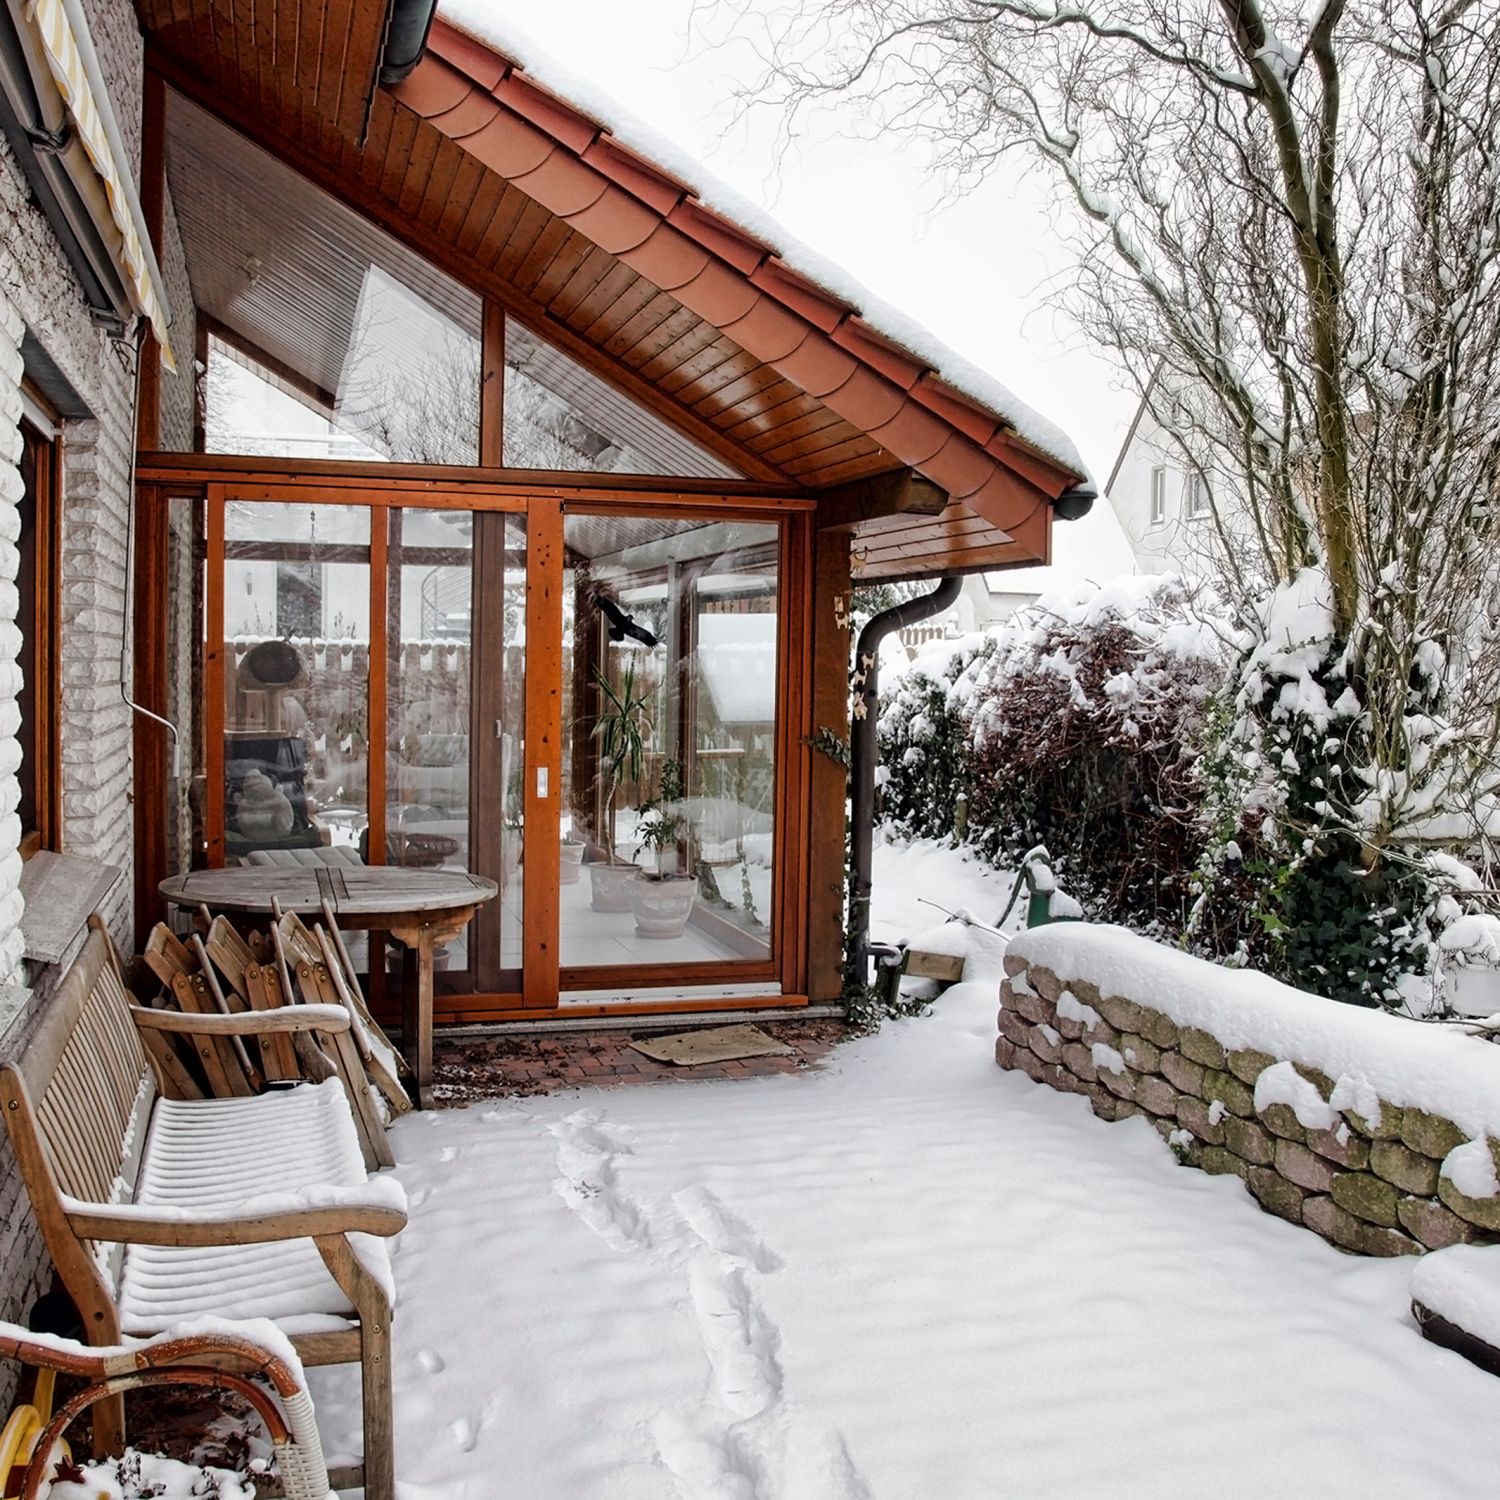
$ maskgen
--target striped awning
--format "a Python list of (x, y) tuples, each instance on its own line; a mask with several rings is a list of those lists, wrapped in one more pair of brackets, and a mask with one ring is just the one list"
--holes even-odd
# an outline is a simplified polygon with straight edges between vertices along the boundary
[(138, 232), (133, 211), (134, 195), (128, 164), (117, 161), (104, 126), (100, 105), (91, 90), (80, 46), (62, 0), (28, 0), (27, 14), (41, 42), (51, 74), (76, 128), (85, 153), (103, 183), (118, 244), (112, 246), (135, 306), (148, 320), (159, 345), (163, 363), (175, 373), (176, 367), (168, 336), (169, 320), (154, 258)]

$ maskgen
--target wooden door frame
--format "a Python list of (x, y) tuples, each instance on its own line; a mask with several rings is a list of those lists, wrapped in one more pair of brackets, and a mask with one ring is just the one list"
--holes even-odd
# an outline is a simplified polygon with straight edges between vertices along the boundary
[[(439, 995), (438, 1014), (449, 1022), (660, 1014), (805, 1005), (808, 988), (807, 884), (812, 574), (814, 502), (808, 497), (754, 493), (754, 486), (692, 484), (651, 489), (610, 475), (593, 485), (572, 476), (475, 475), (405, 466), (356, 466), (364, 472), (236, 458), (143, 455), (142, 493), (160, 486), (174, 495), (200, 493), (206, 501), (203, 717), (206, 832), (210, 865), (224, 862), (224, 742), (227, 662), (223, 626), (226, 504), (230, 500), (307, 505), (363, 505), (371, 508), (370, 577), (371, 598), (369, 819), (371, 857), (377, 863), (384, 858), (384, 762), (374, 712), (384, 725), (386, 640), (375, 624), (385, 616), (387, 527), (379, 522), (390, 508), (470, 510), (524, 515), (527, 529), (524, 803), (528, 830), (523, 865), (523, 968), (521, 993), (485, 991)], [(779, 567), (774, 887), (771, 958), (676, 967), (663, 976), (658, 965), (564, 971), (560, 963), (557, 837), (562, 755), (562, 531), (564, 511), (690, 519), (782, 521)], [(765, 980), (767, 993), (718, 999), (637, 999), (561, 1004), (562, 981), (576, 974), (599, 988), (619, 981), (637, 991), (708, 983), (743, 984)], [(154, 655), (166, 656), (165, 612), (139, 624), (142, 644)], [(151, 890), (170, 871), (143, 872)]]

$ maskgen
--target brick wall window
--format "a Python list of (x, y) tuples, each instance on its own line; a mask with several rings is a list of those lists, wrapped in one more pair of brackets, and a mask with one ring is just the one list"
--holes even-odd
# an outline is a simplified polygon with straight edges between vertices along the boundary
[(55, 416), (35, 394), (25, 390), (21, 466), (24, 491), (19, 507), (20, 517), (17, 626), (22, 638), (18, 659), (23, 681), (17, 700), (20, 718), (17, 736), (23, 754), (18, 771), (23, 858), (40, 849), (57, 849), (60, 835), (58, 554), (61, 525), (61, 437)]

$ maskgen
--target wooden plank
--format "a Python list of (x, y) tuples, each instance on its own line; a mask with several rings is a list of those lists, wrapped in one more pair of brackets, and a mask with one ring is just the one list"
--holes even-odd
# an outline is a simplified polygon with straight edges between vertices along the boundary
[[(199, 1035), (191, 1038), (191, 1043), (207, 1083), (210, 1094), (216, 1098), (247, 1097), (249, 1090), (237, 1060), (227, 1046), (227, 1039)], [(208, 1015), (217, 1013), (208, 994), (206, 983), (201, 975), (178, 974), (173, 980), (171, 990), (180, 1010), (189, 1015)]]
[(561, 505), (535, 502), (528, 518), (528, 575), (526, 609), (526, 661), (524, 787), (526, 846), (523, 868), (523, 968), (524, 1004), (549, 1008), (557, 1003), (559, 975), (560, 867), (559, 837), (562, 784), (563, 587), (564, 583), (563, 515)]
[(331, 491), (355, 486), (377, 497), (369, 503), (412, 504), (411, 495), (420, 493), (424, 505), (444, 503), (463, 508), (501, 508), (524, 509), (524, 499), (534, 496), (580, 500), (621, 496), (671, 502), (695, 496), (705, 499), (761, 500), (794, 507), (813, 508), (812, 493), (794, 484), (688, 476), (587, 475), (565, 470), (491, 469), (481, 467), (157, 452), (138, 456), (138, 481), (172, 487), (174, 494), (183, 494), (186, 486), (212, 483), (262, 484), (280, 481), (289, 484), (321, 483), (330, 493), (328, 503), (351, 503), (348, 494), (334, 500)]
[(814, 534), (811, 516), (797, 516), (783, 526), (778, 632), (779, 710), (776, 766), (778, 789), (773, 919), (779, 938), (782, 989), (788, 992), (807, 992), (809, 982), (809, 885), (803, 874), (808, 867), (811, 845), (811, 704), (813, 676), (819, 664), (815, 654), (816, 627)]
[[(291, 1081), (299, 1079), (301, 1075), (292, 1039), (284, 1033), (273, 1033), (259, 1040), (263, 1066), (268, 1079)], [(245, 965), (244, 976), (250, 1007), (258, 1012), (278, 1008), (283, 1002), (282, 993), (272, 971), (260, 963), (252, 960)]]
[[(810, 841), (806, 866), (809, 998), (814, 1002), (835, 1000), (842, 997), (845, 888), (844, 855), (847, 821), (847, 770), (826, 754), (804, 747), (808, 760)], [(827, 730), (847, 744), (849, 728), (847, 686), (851, 644), (849, 625), (850, 547), (846, 532), (817, 534), (812, 595), (813, 629), (808, 734)]]
[[(216, 1012), (222, 1016), (245, 1011), (249, 1007), (236, 996), (236, 1003), (232, 1004), (219, 982), (217, 973), (205, 950), (201, 936), (195, 933), (190, 940), (190, 950), (197, 961), (197, 971), (194, 979), (201, 977)], [(240, 1068), (248, 1094), (259, 1093), (265, 1082), (258, 1063), (252, 1061), (241, 1037), (227, 1038), (228, 1050)], [(236, 1085), (236, 1076), (230, 1071), (231, 1086)]]
[(483, 466), (499, 468), (504, 464), (505, 317), (503, 308), (492, 299), (485, 299), (482, 325), (479, 460)]
[(934, 953), (916, 949), (908, 949), (903, 972), (909, 977), (931, 979), (946, 983), (957, 983), (963, 978), (964, 960), (961, 956)]

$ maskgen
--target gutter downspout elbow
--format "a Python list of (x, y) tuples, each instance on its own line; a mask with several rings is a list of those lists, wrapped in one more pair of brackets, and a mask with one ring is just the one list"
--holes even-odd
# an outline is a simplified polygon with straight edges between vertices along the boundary
[(849, 925), (846, 982), (860, 987), (868, 983), (869, 951), (869, 907), (872, 888), (875, 776), (878, 747), (877, 727), (880, 644), (888, 634), (943, 612), (955, 602), (963, 584), (959, 576), (945, 576), (932, 592), (876, 614), (862, 629), (856, 645), (853, 713), (850, 736), (850, 819)]

